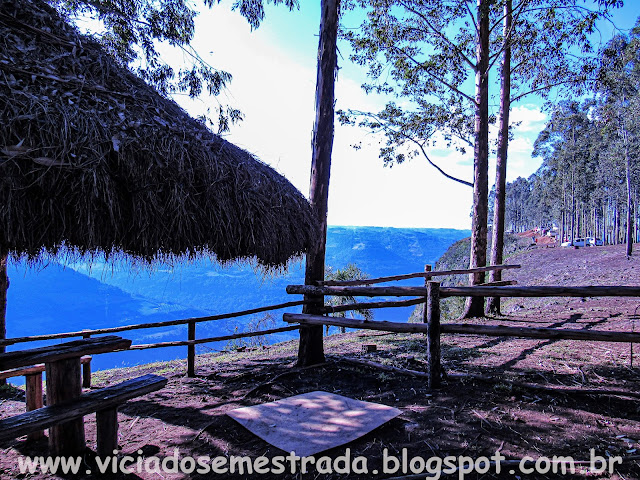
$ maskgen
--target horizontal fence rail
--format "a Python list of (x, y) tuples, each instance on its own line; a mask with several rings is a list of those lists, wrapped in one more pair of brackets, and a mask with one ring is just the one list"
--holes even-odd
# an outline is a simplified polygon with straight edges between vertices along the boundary
[[(562, 339), (627, 343), (640, 343), (640, 332), (609, 331), (568, 329), (496, 326), (464, 324), (440, 324), (440, 333), (492, 336), (502, 336), (544, 339)], [(428, 333), (429, 328), (428, 324), (418, 324), (383, 321), (370, 321), (337, 317), (329, 317), (306, 314), (283, 314), (284, 322), (293, 323), (298, 323), (302, 325), (328, 325), (351, 328), (385, 331), (400, 333)]]
[(640, 342), (640, 332), (609, 331), (597, 330), (575, 329), (566, 329), (535, 327), (517, 327), (463, 324), (440, 324), (440, 331), (443, 333), (458, 334), (466, 334), (490, 336), (504, 336), (526, 338), (545, 339), (549, 339), (553, 340), (557, 339), (627, 343), (636, 343)]
[(412, 306), (424, 303), (426, 300), (424, 296), (419, 298), (397, 301), (366, 302), (359, 302), (341, 305), (325, 305), (322, 309), (322, 313), (335, 313), (354, 310), (365, 309), (391, 308), (396, 307), (403, 307)]
[(364, 279), (340, 281), (323, 281), (315, 283), (319, 286), (347, 286), (368, 285), (415, 278), (422, 278), (429, 279), (438, 276), (446, 276), (460, 274), (467, 274), (521, 268), (521, 265), (499, 265), (495, 266), (489, 266), (466, 269), (458, 269), (439, 271), (433, 271), (419, 272), (393, 276), (380, 277), (372, 279)]
[(223, 336), (213, 337), (193, 340), (181, 341), (164, 342), (152, 344), (145, 344), (133, 345), (127, 350), (141, 350), (157, 348), (161, 348), (183, 346), (191, 346), (199, 344), (216, 342), (221, 341), (226, 341), (235, 339), (252, 337), (265, 335), (282, 332), (298, 330), (300, 326), (290, 326), (260, 331), (240, 333)]
[[(472, 296), (485, 297), (598, 297), (609, 296), (632, 297), (640, 296), (640, 287), (636, 286), (578, 286), (574, 287), (558, 286), (480, 286), (450, 287), (440, 287), (440, 297), (468, 297)], [(385, 296), (389, 297), (414, 296), (426, 296), (426, 286), (363, 287), (333, 286), (322, 287), (307, 285), (288, 285), (286, 291), (290, 294), (300, 294), (316, 296), (361, 296), (372, 297)]]
[(525, 286), (512, 286), (496, 287), (477, 285), (479, 286), (459, 287), (440, 287), (440, 297), (447, 297), (459, 296), (498, 297), (603, 297), (607, 296), (624, 297), (633, 297), (640, 296), (640, 286)]
[(69, 332), (54, 334), (11, 338), (0, 340), (0, 346), (4, 346), (28, 342), (61, 339), (75, 337), (88, 337), (88, 336), (114, 333), (126, 331), (172, 326), (220, 320), (255, 314), (268, 311), (303, 305), (309, 302), (301, 300), (262, 307), (236, 312), (208, 316), (149, 323), (135, 324), (117, 327)]
[(344, 317), (328, 317), (319, 315), (307, 314), (294, 314), (284, 313), (283, 320), (288, 323), (298, 323), (302, 325), (327, 325), (351, 328), (376, 330), (399, 333), (426, 333), (427, 329), (427, 324), (411, 323), (405, 323), (385, 321), (372, 321), (346, 318)]
[[(89, 338), (93, 335), (99, 335), (118, 332), (181, 325), (188, 325), (187, 335), (189, 340), (183, 341), (175, 341), (133, 345), (120, 351), (131, 350), (144, 350), (148, 349), (187, 346), (187, 376), (195, 377), (195, 345), (209, 343), (260, 336), (283, 332), (298, 330), (300, 326), (291, 326), (259, 331), (239, 333), (215, 337), (196, 339), (196, 323), (220, 320), (238, 317), (296, 306), (305, 305), (309, 301), (301, 300), (223, 314), (192, 318), (130, 325), (108, 328), (23, 337), (18, 337), (0, 340), (0, 346), (12, 345), (20, 343), (70, 338), (77, 337)], [(85, 386), (90, 386), (91, 380), (91, 370), (90, 364), (83, 364), (83, 382)]]

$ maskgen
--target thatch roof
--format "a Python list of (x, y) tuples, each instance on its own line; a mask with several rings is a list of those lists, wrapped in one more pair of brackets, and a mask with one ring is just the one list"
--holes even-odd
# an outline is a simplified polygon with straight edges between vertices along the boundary
[(303, 253), (316, 231), (308, 202), (286, 179), (248, 153), (215, 134), (109, 57), (94, 40), (80, 34), (41, 0), (0, 0), (0, 227), (0, 251), (36, 258), (44, 250), (55, 253), (64, 245), (78, 249), (82, 253), (103, 251), (110, 255), (122, 253), (149, 260), (214, 253), (219, 261), (256, 256), (264, 266), (283, 265), (292, 256)]

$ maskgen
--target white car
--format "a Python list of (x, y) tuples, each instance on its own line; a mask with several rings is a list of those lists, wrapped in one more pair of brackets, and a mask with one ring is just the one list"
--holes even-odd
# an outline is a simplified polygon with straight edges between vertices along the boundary
[(598, 238), (591, 237), (587, 237), (588, 246), (603, 246), (604, 244), (602, 239)]
[(571, 240), (561, 243), (561, 247), (572, 247), (570, 246), (581, 247), (590, 246), (590, 243), (584, 238), (576, 238), (575, 240)]

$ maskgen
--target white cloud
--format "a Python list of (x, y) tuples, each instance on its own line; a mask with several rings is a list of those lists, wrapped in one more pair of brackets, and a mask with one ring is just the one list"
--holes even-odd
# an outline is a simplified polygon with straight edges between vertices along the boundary
[(542, 130), (547, 119), (547, 115), (542, 112), (539, 106), (531, 104), (527, 104), (525, 105), (520, 105), (512, 107), (509, 118), (512, 125), (521, 122), (517, 127), (518, 132), (535, 132), (536, 134)]
[[(226, 100), (243, 111), (246, 119), (227, 136), (229, 140), (251, 152), (286, 176), (303, 194), (308, 195), (316, 76), (316, 50), (309, 45), (317, 45), (316, 31), (298, 32), (293, 54), (287, 50), (281, 38), (263, 27), (252, 33), (244, 18), (222, 7), (203, 13), (198, 19), (198, 34), (194, 46), (210, 64), (231, 72), (234, 77)], [(368, 133), (352, 127), (343, 127), (336, 122), (330, 186), (329, 223), (336, 225), (362, 225), (408, 227), (440, 227), (469, 228), (472, 189), (444, 177), (419, 156), (393, 168), (384, 168), (382, 160), (378, 158), (379, 141)], [(536, 160), (530, 160), (533, 142), (546, 117), (535, 105), (520, 105), (513, 109), (511, 119), (524, 122), (514, 130), (515, 140), (511, 142), (508, 175), (510, 180), (520, 175), (527, 176), (537, 169)], [(361, 79), (347, 76), (355, 70), (351, 66), (340, 70), (336, 87), (337, 107), (376, 111), (385, 103), (376, 96), (367, 96), (360, 87)], [(473, 176), (473, 148), (468, 148), (465, 157), (442, 141), (429, 152), (433, 161), (449, 174), (470, 181)], [(201, 113), (208, 105), (202, 101), (184, 101), (184, 105), (194, 114)], [(490, 185), (494, 178), (495, 155), (491, 154)], [(363, 149), (356, 151), (350, 146), (361, 142)], [(210, 98), (208, 107), (217, 107), (217, 100)], [(491, 137), (495, 140), (497, 130), (492, 126)], [(301, 53), (299, 45), (303, 45), (310, 51)]]

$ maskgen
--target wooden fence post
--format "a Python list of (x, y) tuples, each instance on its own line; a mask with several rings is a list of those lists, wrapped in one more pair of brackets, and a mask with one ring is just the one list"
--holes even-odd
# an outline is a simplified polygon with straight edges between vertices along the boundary
[[(91, 361), (82, 364), (82, 388), (91, 388)], [(91, 337), (91, 334), (84, 334), (82, 338), (87, 339)]]
[(439, 295), (440, 286), (439, 282), (428, 281), (426, 286), (427, 290), (425, 309), (424, 320), (427, 325), (427, 340), (428, 384), (428, 388), (438, 388), (441, 383), (441, 357), (440, 334), (440, 293)]
[[(424, 268), (425, 273), (428, 273), (432, 271), (432, 267), (430, 264), (426, 264)], [(430, 279), (430, 278), (425, 277), (425, 286)]]
[[(40, 372), (26, 375), (26, 410), (29, 411), (41, 408), (43, 407), (42, 375), (43, 373)], [(44, 431), (41, 430), (30, 434), (27, 437), (28, 440), (39, 440), (44, 438)]]
[[(187, 376), (192, 378), (195, 377), (195, 345), (193, 344), (188, 345), (187, 368)], [(190, 321), (188, 324), (188, 340), (192, 341), (196, 339), (196, 325), (195, 321)]]

